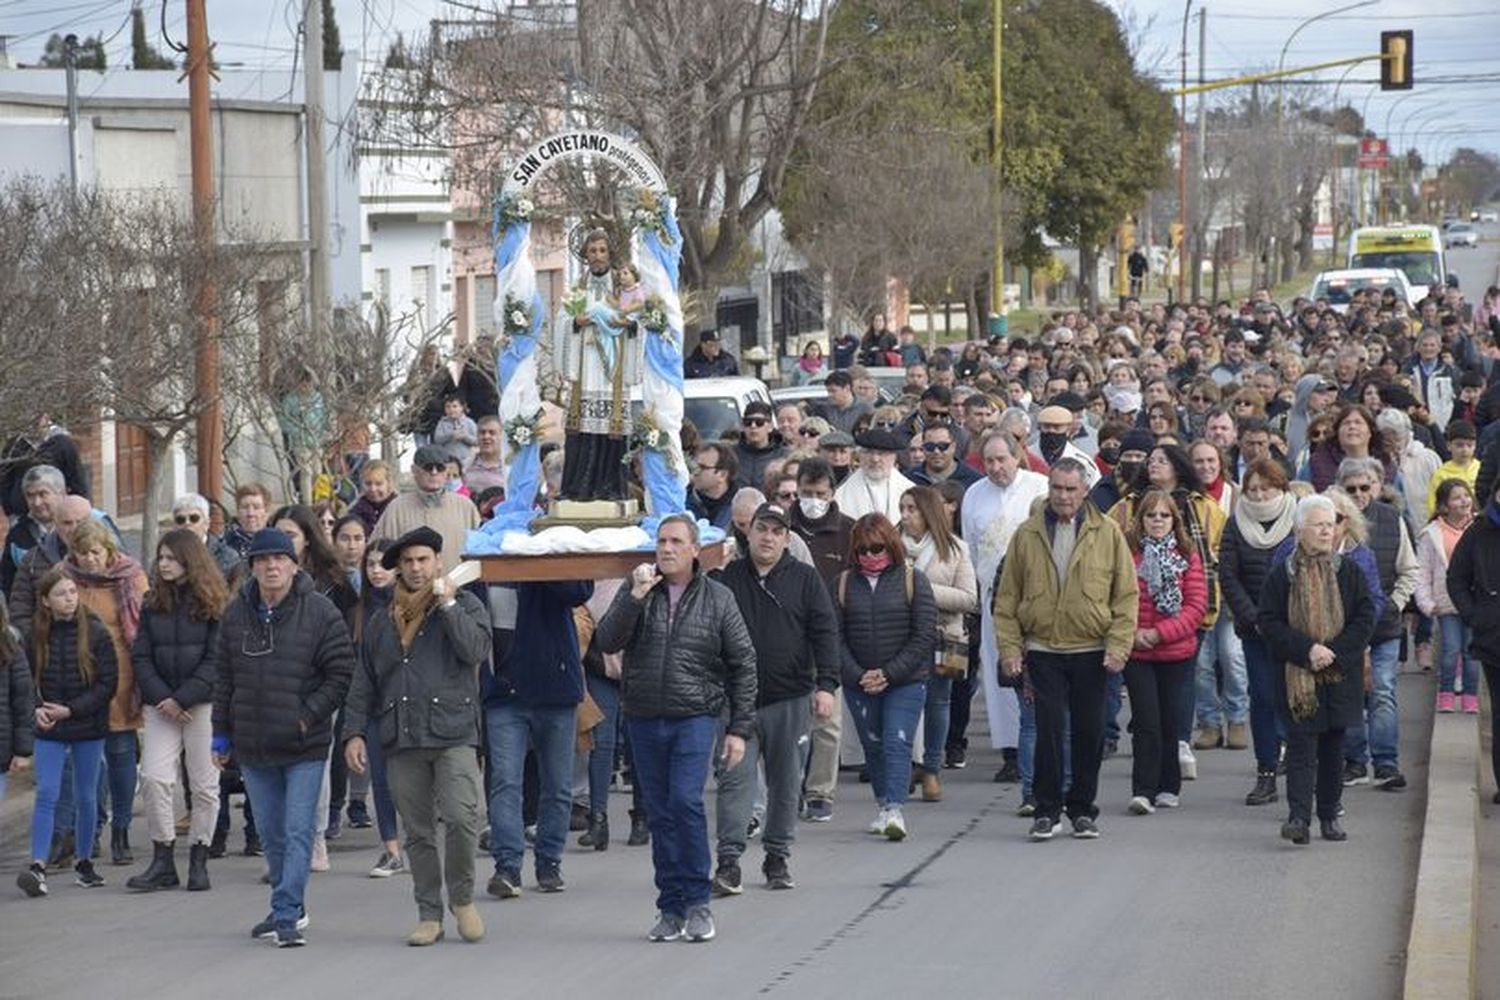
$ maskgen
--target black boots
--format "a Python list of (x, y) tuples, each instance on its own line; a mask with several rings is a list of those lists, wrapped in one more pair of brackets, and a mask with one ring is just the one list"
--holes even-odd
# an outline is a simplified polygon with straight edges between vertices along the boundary
[(1258, 771), (1255, 787), (1245, 798), (1246, 805), (1253, 806), (1268, 804), (1278, 800), (1276, 773), (1274, 769), (1270, 770)]
[(126, 883), (128, 889), (138, 891), (152, 891), (177, 887), (180, 883), (174, 860), (174, 844), (170, 842), (153, 842), (153, 859), (145, 871), (128, 879)]
[(75, 837), (73, 832), (69, 831), (59, 836), (54, 836), (51, 851), (47, 859), (46, 867), (51, 870), (64, 870), (71, 867), (75, 859)]
[(209, 855), (209, 846), (196, 843), (190, 846), (188, 878), (186, 887), (188, 891), (204, 891), (210, 889), (210, 883), (207, 871), (207, 862)]
[(646, 812), (642, 810), (630, 810), (631, 828), (626, 842), (628, 846), (642, 846), (650, 843), (650, 833)]
[(595, 851), (606, 851), (609, 846), (609, 828), (607, 812), (599, 811), (590, 813), (588, 830), (579, 837), (578, 842), (579, 846), (588, 847), (592, 846)]
[(227, 852), (227, 844), (228, 832), (226, 828), (225, 830), (215, 832), (208, 848), (208, 857), (214, 859), (223, 858)]
[(128, 834), (128, 828), (111, 825), (111, 863), (117, 866), (133, 863), (134, 859), (129, 845)]

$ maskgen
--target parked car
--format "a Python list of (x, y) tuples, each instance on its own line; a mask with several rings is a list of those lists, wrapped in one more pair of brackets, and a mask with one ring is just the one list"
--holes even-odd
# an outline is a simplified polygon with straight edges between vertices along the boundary
[[(720, 378), (686, 379), (684, 383), (684, 417), (695, 425), (701, 440), (717, 440), (728, 429), (738, 427), (745, 408), (753, 401), (771, 402), (771, 396), (764, 383), (754, 377), (736, 376)], [(631, 391), (632, 413), (638, 415), (644, 407), (642, 386), (637, 385)]]
[(1500, 220), (1500, 214), (1493, 210), (1482, 210), (1479, 214), (1479, 221), (1486, 223), (1494, 223)]
[(1307, 294), (1308, 298), (1315, 300), (1325, 298), (1333, 310), (1341, 314), (1346, 313), (1353, 293), (1361, 288), (1372, 288), (1382, 292), (1388, 287), (1394, 289), (1397, 296), (1409, 306), (1414, 304), (1419, 298), (1402, 271), (1394, 268), (1363, 268), (1323, 271), (1316, 276)]
[(1470, 223), (1457, 223), (1448, 229), (1445, 235), (1445, 244), (1447, 248), (1456, 248), (1461, 247), (1474, 248), (1478, 246), (1479, 240), (1478, 233)]
[[(905, 384), (905, 369), (894, 367), (874, 367), (867, 370), (876, 383), (881, 404), (894, 402), (900, 396)], [(822, 400), (826, 398), (826, 391), (822, 385), (827, 375), (818, 375), (811, 381), (802, 385), (778, 387), (770, 390), (771, 398), (777, 403), (785, 401)]]

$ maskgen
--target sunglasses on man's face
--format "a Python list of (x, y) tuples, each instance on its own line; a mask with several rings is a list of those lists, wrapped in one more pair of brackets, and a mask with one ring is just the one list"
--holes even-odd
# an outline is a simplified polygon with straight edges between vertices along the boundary
[(178, 525), (193, 524), (198, 524), (203, 520), (202, 515), (195, 513), (190, 514), (178, 514), (173, 516), (174, 523)]
[(420, 466), (423, 471), (432, 472), (446, 472), (447, 468), (447, 463), (427, 463)]
[(748, 417), (743, 419), (742, 425), (748, 428), (751, 427), (757, 428), (767, 426), (770, 420), (762, 417)]
[(951, 447), (951, 442), (929, 442), (922, 445), (922, 450), (927, 453), (943, 453), (948, 451)]

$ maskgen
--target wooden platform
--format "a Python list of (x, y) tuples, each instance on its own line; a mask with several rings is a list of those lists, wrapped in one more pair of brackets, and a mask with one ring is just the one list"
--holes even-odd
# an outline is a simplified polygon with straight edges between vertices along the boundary
[[(640, 564), (654, 562), (654, 553), (646, 550), (608, 553), (575, 553), (544, 555), (488, 555), (468, 557), (482, 565), (482, 581), (490, 583), (537, 582), (567, 580), (597, 580), (625, 578)], [(699, 563), (706, 570), (719, 569), (725, 562), (725, 543), (719, 542), (701, 548)]]

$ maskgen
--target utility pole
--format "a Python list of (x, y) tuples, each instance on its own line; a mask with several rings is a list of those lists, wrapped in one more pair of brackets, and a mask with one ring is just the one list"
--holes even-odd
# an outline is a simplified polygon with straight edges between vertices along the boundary
[[(201, 405), (196, 428), (198, 492), (210, 501), (210, 515), (216, 529), (221, 526), (223, 443), (219, 369), (220, 361), (220, 330), (218, 290), (214, 282), (212, 267), (204, 267), (194, 297), (197, 325), (196, 389)], [(214, 210), (215, 196), (212, 150), (212, 128), (209, 85), (211, 69), (211, 54), (206, 19), (205, 0), (187, 0), (188, 68), (193, 222), (200, 260), (211, 260), (215, 250)]]
[(326, 197), (326, 172), (323, 139), (324, 106), (323, 95), (323, 32), (322, 8), (320, 0), (304, 0), (305, 140), (308, 197), (309, 335), (316, 342), (320, 340), (329, 310), (329, 266), (327, 256), (328, 215)]
[[(1192, 231), (1192, 263), (1191, 292), (1194, 302), (1201, 296), (1201, 267), (1205, 244), (1205, 228), (1211, 220), (1202, 217), (1204, 176), (1206, 168), (1206, 118), (1204, 94), (1201, 90), (1197, 96), (1196, 165), (1194, 180), (1193, 204), (1200, 217), (1196, 219)], [(1206, 7), (1201, 6), (1198, 12), (1199, 30), (1198, 71), (1198, 84), (1205, 84), (1206, 22)]]
[(1004, 244), (1002, 198), (1003, 185), (1001, 168), (1003, 141), (1002, 137), (1003, 111), (1002, 63), (1003, 51), (1003, 0), (994, 0), (993, 9), (993, 119), (992, 155), (994, 174), (995, 258), (992, 278), (991, 303), (993, 315), (1000, 318), (995, 329), (986, 333), (1005, 333), (1004, 280)]
[(1187, 191), (1187, 48), (1188, 28), (1191, 12), (1192, 0), (1185, 0), (1180, 58), (1181, 95), (1179, 101), (1178, 169), (1179, 223), (1180, 241), (1176, 249), (1177, 276), (1176, 287), (1176, 301), (1180, 303), (1185, 297), (1185, 284), (1189, 243)]
[(72, 193), (76, 196), (79, 190), (79, 173), (77, 143), (77, 135), (79, 112), (77, 81), (77, 36), (69, 33), (63, 41), (66, 87), (66, 107), (69, 153), (69, 174)]

